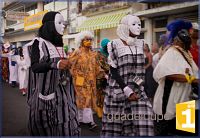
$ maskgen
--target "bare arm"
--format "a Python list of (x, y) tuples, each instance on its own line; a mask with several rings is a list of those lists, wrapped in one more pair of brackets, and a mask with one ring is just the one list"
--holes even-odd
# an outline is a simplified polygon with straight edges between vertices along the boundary
[(148, 64), (143, 67), (146, 69), (150, 66), (152, 65), (152, 56), (149, 52), (147, 56), (148, 60)]
[[(187, 80), (185, 76), (186, 75), (178, 74), (173, 74), (175, 75), (170, 75), (166, 76), (167, 79), (172, 80), (178, 82), (182, 82), (183, 83), (187, 82)], [(199, 79), (196, 79), (192, 82), (194, 83), (198, 83)]]

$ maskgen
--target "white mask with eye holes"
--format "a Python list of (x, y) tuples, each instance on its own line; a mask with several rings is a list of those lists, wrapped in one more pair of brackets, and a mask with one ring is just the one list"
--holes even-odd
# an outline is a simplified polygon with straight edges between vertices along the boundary
[(137, 36), (140, 35), (141, 29), (141, 23), (140, 19), (136, 16), (131, 16), (131, 19), (130, 17), (128, 23), (130, 31), (135, 35)]
[(63, 35), (64, 34), (64, 30), (65, 26), (64, 23), (64, 19), (62, 15), (58, 13), (57, 13), (55, 17), (54, 24), (55, 24), (55, 28), (58, 34)]

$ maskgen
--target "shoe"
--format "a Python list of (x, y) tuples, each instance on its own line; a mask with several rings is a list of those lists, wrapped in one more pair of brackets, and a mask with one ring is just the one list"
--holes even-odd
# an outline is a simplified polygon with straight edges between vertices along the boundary
[(26, 94), (26, 92), (22, 92), (22, 95), (25, 96)]
[(93, 130), (98, 127), (97, 124), (93, 123), (90, 123), (89, 128), (89, 130)]

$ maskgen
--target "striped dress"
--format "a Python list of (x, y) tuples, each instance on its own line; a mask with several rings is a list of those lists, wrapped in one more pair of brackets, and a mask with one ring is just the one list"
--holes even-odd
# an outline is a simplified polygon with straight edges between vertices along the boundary
[[(41, 38), (36, 38), (39, 41), (38, 45), (40, 58), (38, 64), (43, 64), (50, 63), (55, 64), (55, 68), (45, 71), (45, 70), (41, 73), (37, 73), (33, 72), (33, 69), (31, 65), (29, 76), (28, 93), (28, 104), (30, 108), (29, 119), (29, 125), (30, 135), (35, 136), (79, 136), (80, 132), (79, 124), (77, 118), (77, 108), (75, 102), (74, 89), (72, 83), (72, 78), (69, 71), (63, 70), (63, 71), (56, 69), (57, 62), (60, 60), (60, 53), (63, 53), (63, 47), (56, 47), (49, 42)], [(63, 85), (62, 80), (62, 76), (66, 76), (65, 77), (67, 81), (66, 85)], [(28, 49), (30, 53), (30, 57), (32, 53), (32, 45)], [(63, 54), (65, 58), (67, 55)]]
[(115, 136), (153, 136), (154, 134), (153, 120), (149, 119), (153, 114), (152, 106), (149, 101), (144, 91), (142, 85), (139, 89), (133, 85), (133, 80), (136, 75), (144, 80), (145, 71), (144, 66), (145, 61), (143, 51), (143, 41), (138, 39), (135, 44), (135, 46), (131, 46), (129, 47), (124, 45), (120, 39), (115, 39), (117, 40), (113, 40), (111, 47), (108, 47), (109, 56), (108, 58), (108, 62), (113, 68), (117, 68), (119, 74), (123, 80), (125, 84), (132, 88), (134, 92), (138, 93), (141, 98), (137, 101), (129, 101), (122, 90), (119, 85), (115, 80), (111, 78), (111, 74), (109, 74), (109, 79), (108, 81), (109, 85), (109, 89), (105, 95), (103, 111), (102, 124), (102, 130), (101, 135), (102, 137)]

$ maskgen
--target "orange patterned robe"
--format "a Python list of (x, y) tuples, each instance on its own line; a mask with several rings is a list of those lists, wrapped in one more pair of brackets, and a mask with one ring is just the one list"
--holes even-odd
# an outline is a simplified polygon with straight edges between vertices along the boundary
[(81, 47), (76, 51), (69, 57), (69, 61), (73, 64), (72, 65), (70, 70), (73, 77), (73, 81), (75, 89), (76, 98), (76, 102), (78, 109), (91, 108), (99, 114), (99, 110), (102, 110), (97, 106), (96, 101), (97, 103), (97, 96), (96, 79), (98, 74), (102, 71), (99, 65), (96, 60), (97, 53), (90, 50), (88, 51), (84, 51), (84, 47)]

